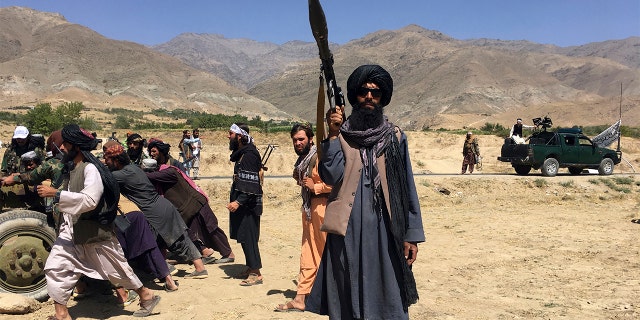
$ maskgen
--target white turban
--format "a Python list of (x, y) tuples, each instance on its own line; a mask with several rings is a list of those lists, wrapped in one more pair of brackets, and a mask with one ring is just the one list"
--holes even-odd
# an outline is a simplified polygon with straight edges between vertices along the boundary
[(247, 137), (248, 139), (248, 143), (252, 143), (253, 142), (253, 138), (249, 135), (249, 133), (244, 130), (234, 123), (230, 128), (230, 131), (235, 133), (236, 134), (240, 134)]

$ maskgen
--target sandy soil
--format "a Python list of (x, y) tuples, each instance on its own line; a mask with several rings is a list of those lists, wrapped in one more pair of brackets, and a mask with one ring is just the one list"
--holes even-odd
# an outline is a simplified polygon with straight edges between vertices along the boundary
[[(636, 273), (640, 265), (640, 223), (640, 178), (628, 164), (616, 166), (614, 177), (592, 175), (570, 176), (564, 168), (556, 178), (543, 178), (537, 170), (526, 177), (516, 176), (510, 166), (496, 161), (502, 140), (498, 137), (482, 136), (480, 142), (484, 158), (482, 170), (470, 175), (459, 176), (463, 136), (440, 133), (408, 133), (420, 199), (427, 241), (420, 245), (418, 259), (414, 266), (421, 301), (410, 308), (410, 319), (635, 319), (640, 317), (640, 281)], [(265, 284), (252, 287), (240, 287), (230, 276), (242, 268), (244, 260), (240, 246), (231, 241), (238, 260), (230, 265), (208, 265), (209, 278), (202, 280), (182, 279), (184, 275), (194, 269), (188, 265), (178, 265), (180, 290), (174, 293), (157, 292), (163, 298), (151, 319), (323, 319), (311, 313), (275, 313), (272, 308), (294, 296), (298, 269), (300, 237), (299, 190), (289, 176), (295, 157), (287, 134), (255, 136), (262, 151), (267, 143), (279, 144), (269, 160), (265, 183), (265, 212), (263, 216), (260, 245), (263, 260)], [(197, 181), (211, 197), (211, 204), (224, 229), (228, 231), (228, 214), (225, 209), (232, 167), (228, 160), (226, 132), (204, 132), (203, 175), (218, 177)], [(113, 296), (97, 294), (91, 297), (68, 303), (74, 319), (127, 319), (138, 306), (118, 307)], [(625, 138), (622, 143), (624, 155), (636, 169), (640, 171), (640, 142)], [(0, 315), (0, 319), (42, 319), (54, 312), (50, 300), (33, 314), (18, 316)], [(157, 134), (176, 146), (180, 133), (174, 132), (172, 136)], [(151, 288), (160, 289), (157, 283), (149, 282)]]

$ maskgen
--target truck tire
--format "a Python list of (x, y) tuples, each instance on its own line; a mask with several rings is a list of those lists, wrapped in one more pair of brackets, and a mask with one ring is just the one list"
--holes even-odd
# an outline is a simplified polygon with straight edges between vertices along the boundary
[(542, 167), (541, 168), (542, 175), (548, 177), (553, 177), (557, 175), (559, 167), (559, 165), (558, 161), (554, 158), (547, 158), (543, 163)]
[(531, 166), (523, 165), (514, 165), (514, 168), (517, 174), (520, 175), (527, 175), (531, 170)]
[(40, 301), (46, 301), (48, 297), (44, 268), (46, 261), (56, 237), (55, 231), (47, 223), (47, 218), (45, 214), (35, 211), (18, 209), (0, 213), (0, 293), (15, 293), (30, 297)]
[(612, 159), (608, 158), (604, 158), (600, 163), (598, 170), (599, 175), (610, 175), (613, 173), (614, 167), (614, 163)]
[(578, 175), (582, 173), (583, 169), (584, 168), (576, 167), (568, 167), (570, 174), (574, 175)]

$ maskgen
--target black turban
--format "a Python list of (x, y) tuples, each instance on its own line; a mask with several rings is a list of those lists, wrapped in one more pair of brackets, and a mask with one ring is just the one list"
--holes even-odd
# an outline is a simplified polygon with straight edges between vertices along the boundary
[[(97, 220), (102, 224), (107, 224), (112, 222), (115, 218), (115, 214), (117, 209), (120, 193), (119, 186), (109, 169), (94, 156), (91, 152), (97, 146), (98, 142), (94, 136), (89, 132), (81, 128), (76, 124), (65, 125), (61, 132), (62, 137), (64, 141), (78, 147), (87, 162), (94, 164), (98, 170), (100, 174), (104, 188), (103, 196), (107, 208), (103, 208)], [(68, 170), (72, 169), (72, 165), (66, 164)], [(102, 212), (107, 212), (107, 215), (102, 216)]]
[(353, 71), (353, 72), (348, 79), (347, 84), (347, 96), (349, 103), (353, 106), (357, 106), (357, 89), (367, 82), (371, 82), (378, 85), (382, 92), (382, 96), (379, 104), (383, 107), (389, 104), (392, 96), (393, 88), (393, 81), (390, 74), (385, 69), (378, 65), (362, 65)]
[(148, 150), (150, 151), (153, 147), (157, 148), (159, 152), (165, 155), (168, 155), (170, 148), (170, 144), (165, 143), (161, 140), (157, 139), (151, 139), (148, 145)]
[(90, 151), (95, 149), (98, 143), (96, 139), (89, 131), (82, 129), (76, 124), (71, 124), (64, 127), (61, 132), (63, 140), (73, 145), (78, 147), (82, 151)]
[(133, 133), (128, 136), (126, 142), (128, 143), (126, 144), (133, 142), (141, 142), (143, 141), (142, 137), (138, 134), (137, 133)]

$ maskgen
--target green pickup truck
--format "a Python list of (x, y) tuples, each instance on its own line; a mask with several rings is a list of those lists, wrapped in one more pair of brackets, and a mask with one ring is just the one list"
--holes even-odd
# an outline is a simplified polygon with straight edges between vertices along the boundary
[(506, 138), (501, 150), (501, 155), (498, 160), (504, 162), (510, 162), (518, 175), (527, 175), (533, 169), (541, 169), (543, 176), (554, 177), (558, 172), (559, 168), (567, 168), (571, 174), (576, 175), (582, 173), (584, 169), (597, 169), (600, 175), (609, 175), (613, 173), (614, 166), (621, 162), (621, 152), (596, 146), (588, 137), (583, 134), (581, 128), (563, 128), (553, 131), (546, 131), (537, 132), (527, 139), (529, 143), (523, 144), (517, 144), (510, 138)]

